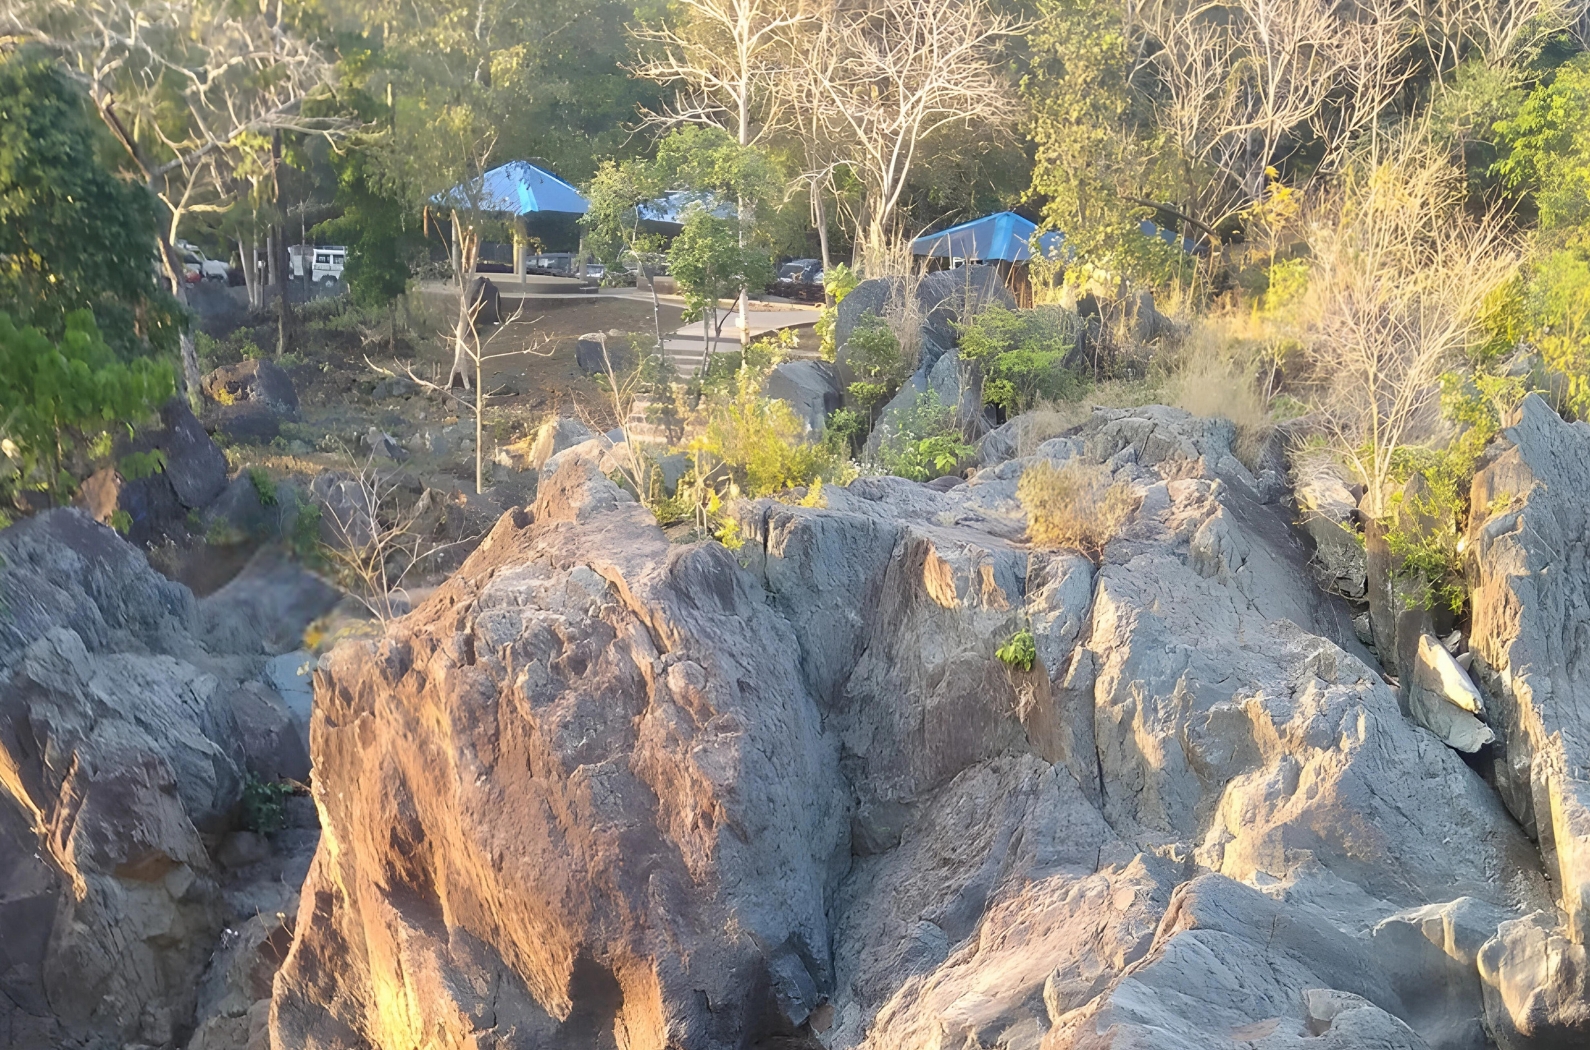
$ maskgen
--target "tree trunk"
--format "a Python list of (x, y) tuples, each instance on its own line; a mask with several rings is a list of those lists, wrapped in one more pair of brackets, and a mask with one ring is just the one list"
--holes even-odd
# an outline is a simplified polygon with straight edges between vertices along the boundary
[(824, 201), (820, 184), (814, 179), (811, 184), (811, 194), (816, 227), (819, 239), (821, 260), (825, 275), (830, 269), (830, 251), (825, 201)]
[[(286, 277), (288, 272), (285, 224), (278, 228), (275, 246), (275, 268), (282, 278), (279, 299), (277, 357), (286, 353), (292, 336), (293, 321)], [(285, 217), (285, 209), (282, 198), (282, 184), (280, 176), (282, 145), (282, 132), (278, 128), (273, 134), (271, 151), (272, 163), (273, 193), (278, 214)]]
[(469, 365), (471, 357), (469, 341), (472, 335), (472, 313), (467, 296), (467, 283), (460, 288), (458, 296), (459, 305), (454, 337), (455, 351), (445, 386), (451, 388), (457, 383), (466, 390), (470, 389), (471, 382)]
[(482, 494), (484, 487), (484, 479), (483, 462), (484, 458), (483, 427), (484, 405), (483, 356), (477, 353), (474, 357), (476, 383), (475, 396), (476, 447), (475, 452), (476, 480), (476, 494)]
[(242, 272), (247, 299), (251, 311), (256, 308), (256, 278), (253, 268), (253, 259), (250, 245), (240, 238), (236, 242), (238, 249), (240, 268)]
[[(184, 391), (190, 406), (197, 415), (202, 407), (202, 378), (197, 357), (195, 340), (190, 329), (186, 326), (181, 329), (179, 343)], [(174, 297), (185, 310), (189, 305), (183, 269), (167, 234), (161, 231), (159, 246), (168, 280), (171, 284)]]

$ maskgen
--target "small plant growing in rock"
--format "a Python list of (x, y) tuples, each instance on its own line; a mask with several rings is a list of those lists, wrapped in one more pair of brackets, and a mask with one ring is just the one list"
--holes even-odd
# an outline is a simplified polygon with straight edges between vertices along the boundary
[(285, 826), (285, 798), (294, 792), (291, 784), (280, 782), (268, 782), (249, 774), (244, 781), (241, 804), (241, 818), (244, 829), (260, 834), (267, 834), (279, 831)]
[(871, 314), (861, 317), (848, 341), (848, 362), (857, 379), (848, 386), (847, 393), (869, 415), (885, 401), (910, 371), (899, 340), (884, 319)]
[(1104, 467), (1073, 460), (1059, 467), (1048, 461), (1041, 461), (1026, 470), (1018, 483), (1017, 496), (1027, 514), (1029, 539), (1036, 545), (1043, 547), (1064, 547), (1080, 550), (1096, 560), (1107, 543), (1116, 538), (1129, 522), (1137, 507), (1138, 499), (1127, 482), (1112, 482), (1112, 474)]
[(1030, 629), (1023, 627), (1012, 635), (1007, 641), (996, 650), (995, 656), (1009, 668), (1029, 672), (1033, 669), (1037, 656), (1035, 639)]
[(262, 506), (275, 506), (278, 498), (275, 483), (263, 468), (253, 467), (248, 469), (247, 476)]
[(955, 408), (941, 403), (936, 393), (929, 391), (918, 396), (911, 407), (891, 414), (880, 427), (884, 428), (878, 452), (880, 465), (891, 474), (917, 481), (928, 481), (952, 473), (975, 452), (975, 447), (965, 441), (955, 421)]

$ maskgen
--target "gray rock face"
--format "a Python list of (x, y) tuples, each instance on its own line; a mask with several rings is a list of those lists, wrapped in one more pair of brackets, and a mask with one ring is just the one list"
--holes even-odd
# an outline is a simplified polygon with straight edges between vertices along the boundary
[(154, 572), (140, 551), (78, 510), (54, 510), (0, 531), (0, 959), (0, 1045), (25, 1050), (175, 1045), (194, 1024), (198, 984), (225, 922), (254, 910), (232, 899), (209, 852), (233, 825), (244, 773), (308, 773), (301, 738), (293, 735), (289, 710), (257, 677), (275, 630), (302, 630), (301, 589), (282, 566), (256, 562), (238, 587), (196, 602), (189, 591)]
[(931, 364), (956, 346), (957, 337), (954, 326), (958, 322), (979, 312), (989, 304), (997, 302), (1009, 308), (1015, 307), (1015, 300), (997, 267), (973, 264), (948, 270), (931, 271), (923, 276), (917, 287), (917, 302), (924, 317), (923, 350), (924, 360)]
[(0, 1024), (7, 1045), (22, 1048), (113, 1045), (168, 1035), (172, 1017), (192, 1016), (192, 984), (205, 961), (219, 921), (220, 903), (201, 833), (223, 827), (240, 788), (241, 765), (234, 731), (215, 676), (189, 662), (204, 658), (192, 635), (197, 613), (190, 593), (152, 573), (138, 551), (78, 511), (49, 511), (0, 533), (0, 597), (7, 609), (0, 635), (0, 791), (0, 957), (6, 962)]
[(586, 375), (605, 374), (610, 366), (616, 372), (623, 372), (635, 367), (636, 361), (635, 354), (628, 342), (623, 340), (611, 341), (606, 333), (598, 332), (579, 336), (576, 348), (576, 361), (579, 367)]
[[(1485, 1048), (1482, 946), (1513, 918), (1549, 906), (1534, 850), (1488, 786), (1443, 742), (1408, 719), (1364, 653), (1345, 610), (1311, 581), (1307, 551), (1231, 452), (1231, 428), (1159, 408), (1102, 412), (1081, 432), (942, 488), (882, 476), (824, 489), (826, 507), (758, 501), (736, 507), (745, 544), (732, 557), (714, 544), (668, 545), (645, 511), (599, 474), (600, 442), (574, 446), (547, 463), (534, 509), (506, 516), (457, 577), (378, 642), (340, 647), (317, 671), (312, 746), (327, 830), (272, 1006), (272, 1036), (281, 1050), (472, 1040), (517, 1048), (637, 1045), (715, 1050), (779, 1036), (832, 1048), (1360, 1048)], [(1103, 462), (1140, 497), (1136, 516), (1099, 558), (1028, 548), (1015, 487), (1027, 465), (1077, 456)], [(1021, 630), (1033, 634), (1033, 670), (1005, 666), (994, 651)]]
[(206, 376), (204, 382), (205, 394), (214, 402), (205, 411), (205, 424), (208, 429), (222, 432), (235, 440), (263, 443), (278, 437), (282, 421), (296, 420), (298, 413), (298, 399), (291, 379), (283, 369), (269, 360), (259, 359), (245, 361), (218, 369)]
[(828, 414), (839, 408), (842, 402), (842, 394), (834, 367), (822, 361), (799, 360), (781, 363), (772, 370), (766, 382), (764, 392), (768, 397), (786, 401), (804, 423), (808, 434), (820, 435), (825, 428)]
[(1559, 929), (1545, 918), (1504, 929), (1483, 955), (1490, 1018), (1499, 1044), (1509, 1048), (1575, 1046), (1584, 1039), (1583, 949), (1590, 913), (1590, 794), (1579, 772), (1588, 761), (1590, 679), (1580, 655), (1583, 626), (1590, 614), (1590, 583), (1585, 570), (1585, 494), (1590, 491), (1590, 426), (1565, 423), (1537, 396), (1531, 396), (1491, 452), (1491, 462), (1475, 476), (1471, 497), (1475, 513), (1467, 539), (1474, 554), (1471, 649), (1474, 675), (1485, 695), (1488, 720), (1498, 739), (1494, 775), (1503, 800), (1538, 844), (1566, 923)]
[(592, 431), (583, 423), (578, 420), (566, 417), (560, 417), (541, 426), (538, 430), (529, 456), (529, 466), (539, 471), (553, 455), (595, 437)]
[(299, 407), (298, 399), (291, 379), (280, 366), (266, 359), (251, 359), (217, 369), (204, 378), (205, 394), (223, 405), (250, 402), (263, 406), (282, 419), (296, 419)]
[(188, 515), (211, 504), (226, 487), (228, 468), (224, 454), (214, 443), (181, 398), (172, 398), (161, 410), (162, 426), (142, 434), (118, 453), (123, 457), (159, 452), (165, 466), (143, 477), (129, 478), (112, 468), (103, 468), (82, 484), (78, 500), (96, 520), (107, 524), (118, 510), (126, 515), (128, 540), (141, 545), (182, 532)]

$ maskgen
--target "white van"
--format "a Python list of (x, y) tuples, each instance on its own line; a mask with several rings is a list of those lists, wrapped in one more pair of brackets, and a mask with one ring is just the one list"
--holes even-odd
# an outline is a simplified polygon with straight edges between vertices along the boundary
[(343, 246), (317, 246), (313, 250), (312, 278), (315, 284), (327, 288), (334, 287), (341, 279), (346, 264), (347, 248)]

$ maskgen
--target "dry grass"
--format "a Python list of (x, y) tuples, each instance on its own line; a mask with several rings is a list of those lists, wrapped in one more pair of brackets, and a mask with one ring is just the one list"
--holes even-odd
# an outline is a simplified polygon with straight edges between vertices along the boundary
[(1048, 461), (1040, 461), (1024, 471), (1018, 484), (1017, 495), (1027, 515), (1029, 540), (1040, 547), (1077, 549), (1096, 559), (1106, 544), (1118, 536), (1130, 521), (1138, 506), (1138, 497), (1126, 482), (1112, 482), (1112, 476), (1106, 468), (1073, 460), (1058, 468)]

